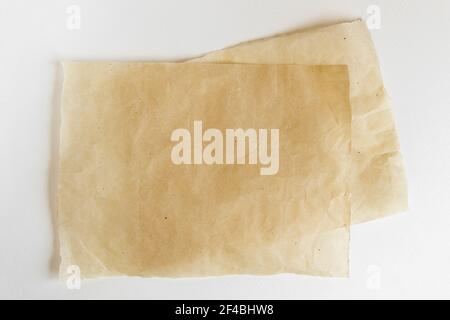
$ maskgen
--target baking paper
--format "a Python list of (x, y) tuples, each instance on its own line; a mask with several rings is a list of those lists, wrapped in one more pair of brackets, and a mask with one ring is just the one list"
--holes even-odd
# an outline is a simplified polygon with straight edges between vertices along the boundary
[[(61, 252), (61, 276), (66, 277), (69, 266), (77, 266), (83, 278), (118, 275), (175, 277), (235, 274), (261, 274), (293, 273), (330, 276), (347, 276), (350, 211), (349, 179), (351, 163), (350, 141), (351, 137), (348, 72), (346, 66), (254, 65), (246, 64), (179, 64), (80, 62), (65, 62), (60, 152), (58, 223)], [(239, 140), (238, 129), (247, 136), (247, 140)], [(239, 141), (244, 141), (244, 148), (238, 147)]]
[(375, 50), (365, 23), (361, 21), (338, 24), (327, 27), (295, 32), (266, 39), (254, 41), (212, 53), (192, 61), (199, 62), (256, 63), (269, 64), (307, 64), (311, 65), (332, 64), (348, 65), (350, 77), (350, 89), (352, 112), (352, 223), (363, 222), (406, 210), (408, 205), (406, 180), (392, 112), (383, 83)]

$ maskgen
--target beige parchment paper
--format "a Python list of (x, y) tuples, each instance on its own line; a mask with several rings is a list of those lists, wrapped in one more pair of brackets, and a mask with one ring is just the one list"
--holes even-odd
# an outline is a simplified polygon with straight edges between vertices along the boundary
[[(351, 120), (347, 66), (254, 65), (248, 64), (178, 64), (79, 62), (65, 62), (64, 67), (63, 106), (61, 128), (58, 221), (61, 255), (61, 277), (67, 276), (67, 266), (79, 266), (83, 278), (118, 275), (176, 277), (236, 274), (257, 274), (296, 273), (327, 276), (347, 276), (350, 214), (349, 178), (351, 165)], [(192, 134), (191, 142), (203, 136), (195, 133), (195, 121), (202, 121), (202, 133), (211, 128), (223, 133), (230, 128), (279, 130), (278, 144), (266, 143), (269, 153), (279, 152), (279, 167), (274, 175), (261, 175), (262, 163), (249, 164), (251, 156), (262, 151), (264, 138), (258, 135), (256, 147), (247, 140), (244, 164), (175, 164), (171, 157), (178, 140), (172, 141), (173, 131), (183, 127)], [(199, 143), (205, 150), (214, 140)], [(237, 148), (237, 141), (226, 141)], [(275, 138), (266, 131), (273, 143)]]
[(384, 88), (375, 49), (365, 23), (361, 21), (348, 22), (321, 28), (310, 29), (241, 44), (234, 47), (214, 52), (193, 61), (200, 62), (250, 63), (273, 64), (308, 64), (312, 65), (335, 64), (348, 65), (350, 77), (350, 89), (352, 112), (352, 183), (351, 188), (352, 198), (352, 223), (364, 222), (406, 210), (408, 205), (407, 187), (403, 164), (394, 121), (388, 97)]

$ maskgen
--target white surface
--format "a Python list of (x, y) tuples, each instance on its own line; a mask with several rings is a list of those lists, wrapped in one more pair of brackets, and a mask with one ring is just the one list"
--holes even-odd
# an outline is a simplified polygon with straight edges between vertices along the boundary
[[(450, 2), (446, 0), (310, 1), (266, 0), (122, 1), (0, 0), (0, 7), (0, 233), (0, 298), (223, 298), (450, 298)], [(300, 27), (358, 18), (367, 18), (366, 9), (370, 4), (378, 4), (381, 10), (381, 29), (372, 32), (379, 55), (386, 86), (393, 100), (393, 108), (406, 164), (410, 190), (410, 209), (408, 213), (352, 228), (351, 279), (326, 279), (288, 275), (268, 277), (233, 277), (175, 280), (123, 278), (83, 282), (80, 290), (69, 291), (51, 271), (54, 239), (51, 209), (54, 203), (58, 132), (58, 75), (57, 60), (62, 59), (168, 60), (192, 57), (244, 41)], [(66, 29), (66, 9), (71, 3), (81, 7), (81, 30)], [(381, 280), (379, 290), (373, 290), (378, 270)]]

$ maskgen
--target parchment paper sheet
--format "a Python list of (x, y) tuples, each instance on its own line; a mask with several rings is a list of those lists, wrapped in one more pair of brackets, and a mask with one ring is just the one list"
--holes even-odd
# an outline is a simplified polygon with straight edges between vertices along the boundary
[(384, 88), (376, 54), (369, 32), (363, 21), (338, 24), (323, 28), (307, 30), (250, 42), (209, 54), (193, 61), (198, 62), (211, 62), (246, 63), (332, 65), (337, 64), (348, 65), (350, 77), (350, 88), (352, 112), (352, 183), (351, 188), (352, 198), (352, 223), (363, 222), (406, 210), (408, 205), (406, 180), (391, 108)]
[[(82, 278), (115, 275), (157, 276), (177, 277), (234, 274), (258, 274), (297, 273), (328, 276), (347, 276), (350, 211), (349, 178), (351, 165), (349, 84), (347, 66), (311, 66), (289, 65), (108, 63), (104, 62), (68, 62), (63, 64), (65, 73), (61, 129), (58, 224), (61, 248), (61, 276), (65, 278), (68, 265), (80, 266)], [(261, 176), (259, 165), (175, 165), (171, 160), (171, 151), (176, 142), (171, 142), (171, 133), (178, 128), (187, 128), (192, 134), (194, 120), (203, 121), (203, 129), (216, 128), (223, 132), (228, 128), (279, 129), (279, 172), (274, 175)]]

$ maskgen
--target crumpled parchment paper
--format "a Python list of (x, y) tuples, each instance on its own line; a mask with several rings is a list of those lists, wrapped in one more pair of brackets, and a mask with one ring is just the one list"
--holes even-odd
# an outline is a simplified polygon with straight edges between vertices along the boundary
[(352, 223), (364, 222), (406, 210), (408, 205), (407, 187), (403, 164), (390, 103), (384, 88), (376, 54), (369, 31), (363, 21), (348, 22), (321, 28), (310, 29), (241, 44), (234, 47), (214, 52), (193, 61), (198, 62), (254, 63), (269, 64), (348, 65), (350, 77), (350, 89), (352, 112), (352, 183), (351, 187), (352, 199)]
[[(347, 66), (322, 66), (188, 63), (166, 64), (141, 63), (65, 62), (61, 129), (58, 216), (61, 256), (61, 276), (65, 278), (68, 265), (79, 266), (83, 278), (118, 275), (180, 277), (234, 274), (260, 274), (293, 273), (329, 276), (346, 276), (348, 272), (348, 253), (350, 216), (351, 120)], [(171, 141), (172, 131), (184, 127), (192, 133), (195, 120), (203, 122), (203, 129), (215, 128), (221, 131), (238, 128), (279, 129), (279, 170), (274, 175), (260, 175), (261, 164), (207, 165), (174, 164), (170, 156), (176, 142)], [(381, 86), (378, 90), (381, 96), (372, 103), (354, 106), (356, 117), (375, 117), (384, 93)], [(361, 91), (352, 78), (353, 103)], [(356, 72), (362, 87), (367, 88), (367, 78)], [(374, 158), (383, 170), (390, 160)], [(257, 150), (246, 148), (246, 160)], [(363, 109), (376, 110), (366, 114)], [(384, 133), (379, 131), (378, 143)], [(344, 41), (339, 48), (345, 51)]]

